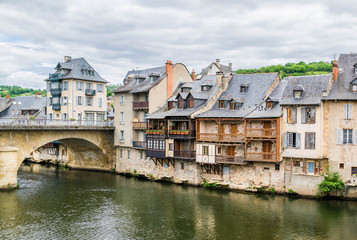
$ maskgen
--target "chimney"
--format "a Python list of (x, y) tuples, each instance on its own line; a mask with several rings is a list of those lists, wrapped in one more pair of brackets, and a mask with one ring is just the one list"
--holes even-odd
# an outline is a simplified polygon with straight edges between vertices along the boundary
[(191, 75), (193, 81), (197, 80), (196, 79), (195, 72), (193, 68)]
[(71, 60), (72, 59), (71, 56), (64, 56), (64, 61), (65, 63)]
[(173, 66), (172, 61), (167, 60), (166, 65), (166, 71), (167, 87), (167, 100), (170, 96), (171, 97), (173, 90)]
[(5, 103), (7, 104), (10, 100), (10, 95), (8, 94), (6, 94), (5, 99)]
[(232, 71), (232, 63), (229, 63), (229, 67)]
[(37, 98), (42, 97), (42, 93), (40, 92), (36, 92), (35, 98)]
[(335, 60), (332, 65), (333, 75), (333, 80), (336, 81), (338, 77), (338, 65), (336, 61), (337, 60)]
[(8, 99), (10, 98), (10, 95), (8, 94), (6, 94), (5, 98)]
[(220, 59), (216, 59), (216, 64), (220, 69)]
[(222, 85), (223, 72), (219, 72), (221, 71), (217, 72), (216, 73), (216, 85), (220, 86), (221, 85)]

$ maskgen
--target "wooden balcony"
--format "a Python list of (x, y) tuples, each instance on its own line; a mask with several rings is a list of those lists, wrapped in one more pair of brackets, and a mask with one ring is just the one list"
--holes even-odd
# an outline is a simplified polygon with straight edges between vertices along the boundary
[(149, 108), (149, 102), (147, 101), (137, 101), (133, 102), (133, 108), (134, 110), (147, 109)]
[(244, 157), (231, 156), (223, 155), (216, 155), (216, 163), (225, 163), (230, 164), (245, 165), (246, 163), (244, 159)]
[(146, 155), (147, 157), (156, 158), (164, 159), (165, 157), (165, 150), (158, 150), (150, 149), (146, 149)]
[(145, 148), (146, 146), (146, 142), (142, 141), (133, 141), (132, 144), (133, 142), (133, 147), (136, 148)]
[(252, 138), (260, 138), (262, 139), (267, 138), (276, 138), (277, 136), (277, 129), (273, 128), (247, 128), (246, 131), (247, 137)]
[(192, 151), (180, 150), (174, 150), (174, 158), (185, 159), (195, 159), (196, 157), (196, 151)]
[(244, 142), (244, 134), (227, 134), (209, 133), (198, 133), (197, 136), (197, 141), (217, 142)]
[(145, 131), (146, 137), (153, 138), (165, 138), (167, 134), (167, 131), (163, 130), (147, 130)]
[(249, 161), (254, 161), (269, 162), (273, 162), (277, 161), (277, 155), (276, 153), (268, 152), (246, 152), (246, 160)]
[(180, 139), (196, 138), (196, 131), (192, 130), (170, 130), (169, 133), (169, 138)]
[(132, 125), (133, 125), (133, 129), (140, 130), (146, 130), (146, 122), (133, 122)]

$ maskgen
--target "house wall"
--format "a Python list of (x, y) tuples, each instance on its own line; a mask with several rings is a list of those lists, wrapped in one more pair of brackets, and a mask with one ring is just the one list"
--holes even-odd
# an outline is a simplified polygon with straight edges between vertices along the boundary
[[(289, 132), (293, 132), (300, 133), (300, 140), (301, 144), (299, 149), (295, 148), (287, 148), (283, 149), (282, 153), (282, 157), (310, 158), (322, 159), (323, 127), (323, 112), (321, 106), (313, 106), (316, 110), (315, 124), (301, 124), (301, 109), (307, 106), (297, 106), (297, 123), (293, 124), (288, 124), (287, 107), (283, 105), (282, 127), (281, 134), (281, 138), (284, 142), (284, 133)], [(315, 149), (305, 149), (305, 132), (315, 132)]]
[[(61, 113), (67, 113), (68, 119), (73, 118), (78, 121), (78, 113), (82, 113), (82, 120), (85, 120), (85, 113), (88, 112), (100, 113), (104, 113), (106, 118), (107, 106), (107, 83), (101, 83), (90, 81), (84, 80), (66, 79), (61, 82), (68, 81), (68, 90), (61, 91), (61, 102), (63, 97), (67, 97), (67, 104), (65, 105), (61, 104), (61, 111), (56, 111), (52, 110), (52, 106), (47, 106), (47, 115), (53, 113), (53, 119), (61, 120)], [(86, 106), (86, 94), (85, 96), (86, 83), (92, 83), (93, 88), (92, 89), (96, 90), (96, 94), (92, 97), (93, 99), (93, 106)], [(76, 89), (76, 82), (83, 82), (83, 91), (77, 91)], [(77, 96), (82, 96), (83, 105), (77, 105)], [(103, 92), (97, 92), (97, 84), (103, 84)], [(98, 100), (100, 98), (102, 98), (102, 107), (99, 107)], [(48, 98), (52, 97), (50, 91), (47, 91), (47, 96)], [(95, 115), (95, 120), (97, 120), (97, 115)]]
[[(128, 93), (115, 93), (113, 97), (114, 103), (115, 112), (114, 113), (115, 137), (114, 142), (115, 146), (123, 146), (130, 147), (132, 146), (133, 134), (132, 124), (133, 118), (133, 112), (134, 110), (132, 109), (133, 105), (132, 95)], [(120, 130), (124, 130), (124, 142), (120, 142)], [(120, 114), (122, 112), (124, 112), (124, 124), (121, 123)], [(120, 103), (121, 95), (124, 95), (124, 103), (122, 104)]]
[[(325, 112), (324, 117), (325, 121), (324, 128), (325, 134), (324, 138), (325, 142), (324, 147), (324, 156), (327, 155), (328, 156), (330, 168), (335, 171), (342, 175), (343, 182), (349, 181), (351, 178), (351, 167), (357, 167), (357, 145), (351, 144), (344, 144), (338, 145), (337, 143), (336, 128), (347, 129), (357, 129), (357, 103), (352, 101), (324, 101), (324, 106)], [(353, 115), (352, 119), (347, 120), (343, 119), (343, 104), (353, 104)], [(340, 170), (339, 166), (340, 162), (344, 164), (344, 168)], [(353, 130), (352, 141), (356, 137)]]

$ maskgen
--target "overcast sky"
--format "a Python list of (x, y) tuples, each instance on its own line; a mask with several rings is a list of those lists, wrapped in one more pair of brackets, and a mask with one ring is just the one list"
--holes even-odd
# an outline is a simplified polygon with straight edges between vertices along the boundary
[(251, 0), (247, 1), (229, 0), (179, 0), (175, 1), (159, 0), (100, 0), (63, 0), (59, 1), (41, 0), (0, 0), (0, 85), (18, 85), (24, 87), (45, 88), (43, 81), (66, 54), (74, 58), (83, 57), (97, 70), (99, 74), (113, 84), (119, 84), (128, 70), (162, 66), (166, 60), (185, 64), (191, 72), (193, 67), (197, 73), (217, 58), (221, 59), (222, 64), (233, 63), (233, 69), (244, 68), (257, 68), (268, 65), (300, 61), (310, 62), (323, 60), (328, 61), (332, 60), (335, 54), (357, 52), (357, 0), (303, 0), (295, 1), (277, 0), (267, 1)]

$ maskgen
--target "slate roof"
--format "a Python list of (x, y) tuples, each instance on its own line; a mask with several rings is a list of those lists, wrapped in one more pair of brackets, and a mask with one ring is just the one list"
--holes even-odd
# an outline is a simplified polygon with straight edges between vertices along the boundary
[(0, 116), (2, 115), (2, 111), (3, 112), (11, 106), (14, 100), (13, 98), (0, 98)]
[(224, 73), (233, 73), (232, 69), (228, 66), (222, 64), (221, 63), (219, 67), (216, 63), (217, 62), (212, 62), (209, 66), (203, 69), (202, 70), (200, 74), (199, 75), (203, 76), (207, 75), (209, 71), (213, 66), (214, 65)]
[[(87, 61), (83, 58), (75, 58), (77, 59), (72, 59), (64, 63), (63, 62), (59, 62), (56, 66), (56, 71), (53, 73), (61, 73), (61, 69), (65, 69), (62, 72), (66, 74), (60, 79), (76, 79), (92, 81), (105, 83), (109, 83), (107, 81), (101, 77)], [(83, 69), (94, 71), (94, 76), (88, 75), (90, 74), (84, 75), (82, 72)]]
[[(149, 91), (152, 87), (156, 86), (166, 75), (166, 66), (161, 66), (163, 67), (159, 67), (141, 70), (133, 70), (128, 72), (124, 80), (125, 84), (122, 86), (118, 88), (113, 90), (114, 93), (120, 93), (124, 92), (135, 93), (145, 92)], [(135, 77), (140, 75), (140, 77), (144, 77), (146, 79), (141, 83), (137, 83), (136, 79)], [(160, 76), (155, 81), (151, 81), (150, 77), (151, 73)]]
[[(280, 104), (283, 105), (319, 105), (323, 96), (323, 93), (328, 91), (329, 82), (331, 78), (331, 73), (326, 75), (318, 75), (304, 76), (288, 77), (284, 79), (288, 81), (288, 83), (284, 91), (283, 98)], [(302, 90), (303, 92), (301, 98), (294, 98), (294, 90)]]
[(339, 71), (337, 80), (332, 82), (331, 90), (327, 96), (323, 97), (323, 100), (357, 100), (357, 93), (352, 93), (350, 90), (350, 82), (356, 79), (357, 75), (354, 70), (354, 66), (357, 62), (357, 53), (352, 53), (350, 54), (340, 54), (338, 61), (338, 65)]
[[(20, 114), (22, 109), (23, 110), (36, 110), (40, 111), (38, 113), (34, 115), (37, 119), (46, 119), (45, 111), (46, 103), (47, 102), (46, 97), (32, 96), (19, 96), (14, 98), (10, 107), (5, 111), (1, 114), (1, 118), (12, 118), (12, 115), (13, 109), (16, 113), (16, 117), (20, 119), (21, 118), (26, 118), (26, 119), (31, 115), (27, 115), (25, 116)], [(21, 105), (14, 105), (13, 102), (21, 102)]]
[[(219, 90), (219, 86), (216, 85), (216, 79), (213, 80), (211, 76), (205, 76), (199, 81), (189, 82), (182, 84), (180, 88), (191, 86), (192, 88), (189, 93), (183, 93), (179, 92), (179, 88), (175, 90), (176, 94), (184, 95), (187, 97), (190, 93), (194, 98), (196, 100), (202, 100), (202, 104), (197, 104), (195, 103), (194, 108), (191, 109), (187, 108), (183, 109), (179, 109), (175, 107), (167, 111), (166, 108), (161, 109), (147, 116), (147, 119), (162, 119), (166, 117), (188, 117), (206, 105), (210, 100), (217, 92)], [(201, 88), (207, 80), (212, 81), (213, 87), (206, 92), (202, 92)]]
[[(228, 102), (225, 102), (225, 108), (220, 110), (219, 105), (219, 101), (217, 101), (211, 109), (197, 116), (197, 118), (220, 118), (239, 118), (244, 117), (250, 113), (258, 106), (263, 102), (268, 90), (272, 84), (278, 76), (278, 73), (266, 73), (262, 74), (233, 74), (232, 78), (226, 91), (222, 93), (218, 100), (223, 100), (227, 101), (234, 100), (239, 102), (243, 102), (243, 105), (237, 109), (230, 111)], [(240, 92), (240, 87), (242, 83), (249, 84), (248, 90), (245, 92)]]

